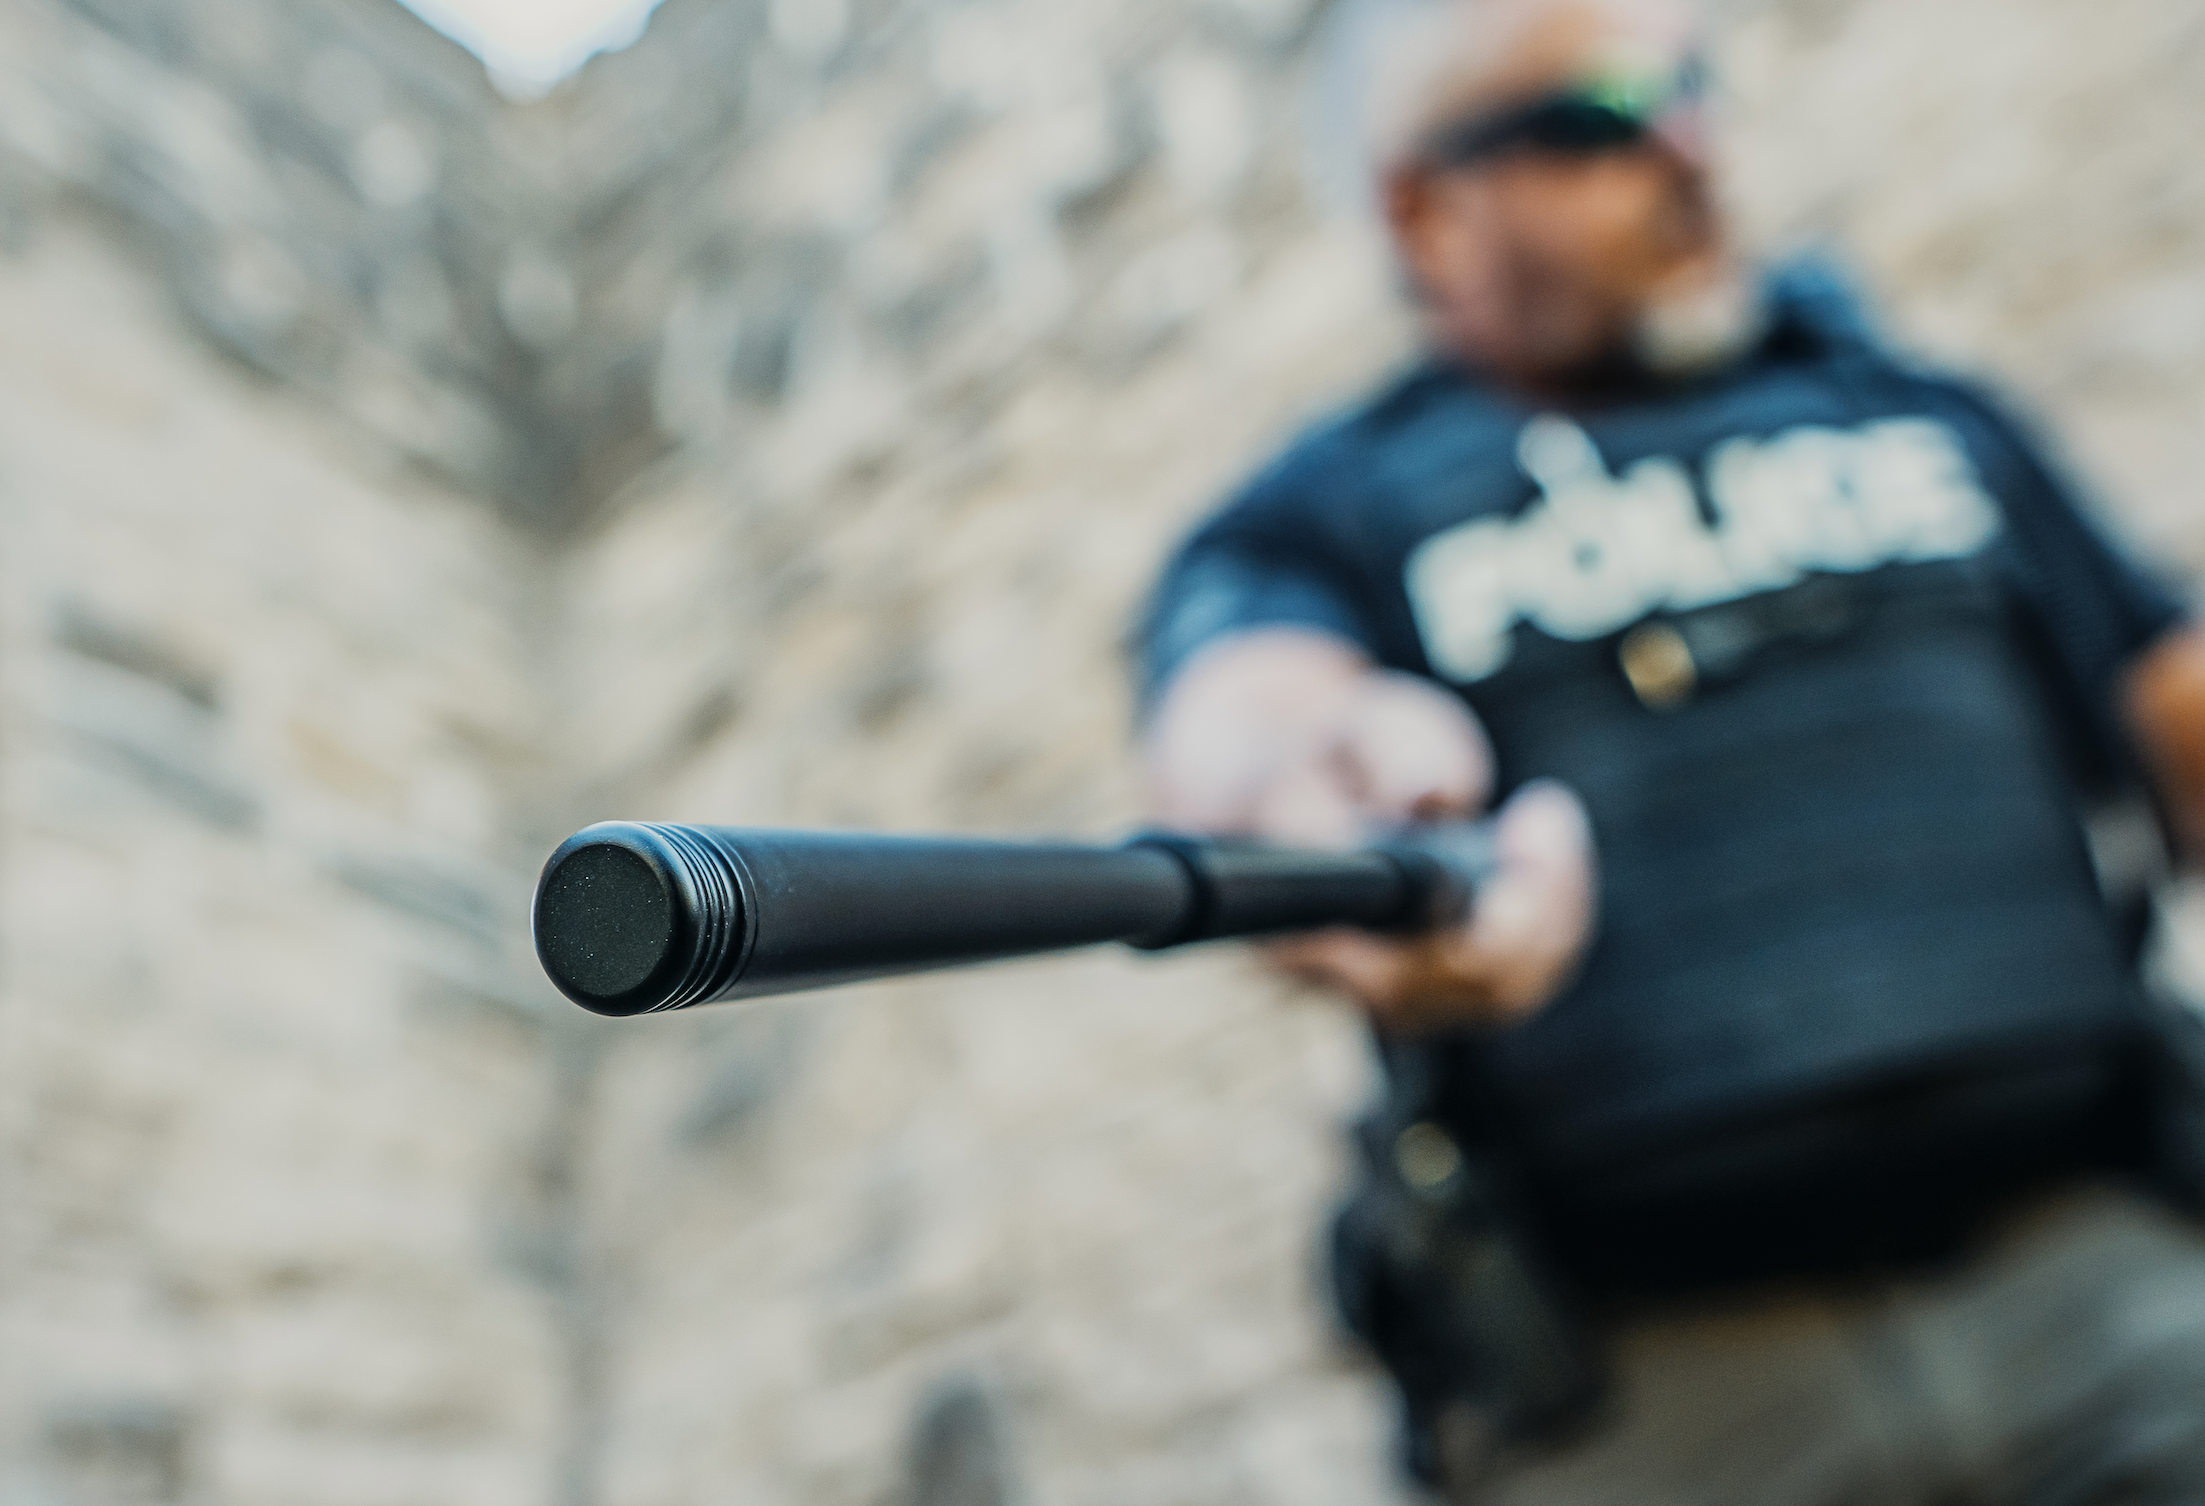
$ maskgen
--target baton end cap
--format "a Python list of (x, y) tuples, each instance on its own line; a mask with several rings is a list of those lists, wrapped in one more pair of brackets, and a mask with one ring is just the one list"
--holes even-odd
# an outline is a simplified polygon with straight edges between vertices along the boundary
[(642, 1014), (667, 1006), (689, 970), (693, 928), (685, 923), (684, 874), (678, 858), (649, 826), (608, 821), (585, 829), (563, 843), (546, 863), (531, 912), (537, 953), (547, 976), (569, 1000), (597, 1014), (618, 1017)]

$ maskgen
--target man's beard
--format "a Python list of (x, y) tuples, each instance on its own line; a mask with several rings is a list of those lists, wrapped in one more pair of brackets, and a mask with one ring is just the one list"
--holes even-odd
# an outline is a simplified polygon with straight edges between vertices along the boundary
[(1690, 377), (1728, 365), (1748, 352), (1766, 333), (1769, 316), (1758, 281), (1740, 268), (1726, 263), (1710, 277), (1695, 278), (1689, 285), (1655, 295), (1641, 310), (1631, 334), (1631, 355), (1650, 374), (1669, 378)]

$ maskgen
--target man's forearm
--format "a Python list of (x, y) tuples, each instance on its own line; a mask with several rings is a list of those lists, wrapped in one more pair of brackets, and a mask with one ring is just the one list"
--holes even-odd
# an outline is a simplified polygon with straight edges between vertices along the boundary
[(2189, 865), (2205, 864), (2205, 628), (2190, 626), (2169, 634), (2145, 653), (2129, 671), (2123, 687), (2124, 708), (2131, 731), (2166, 816), (2181, 859)]

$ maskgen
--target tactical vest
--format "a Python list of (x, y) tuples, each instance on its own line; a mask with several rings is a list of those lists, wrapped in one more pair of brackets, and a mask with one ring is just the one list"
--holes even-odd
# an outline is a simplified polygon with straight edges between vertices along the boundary
[[(2137, 1019), (2127, 966), (2098, 891), (2045, 692), (2016, 632), (2014, 603), (1974, 540), (1948, 529), (1944, 547), (1911, 547), (1903, 521), (1877, 546), (1854, 533), (1712, 560), (1645, 535), (1627, 587), (1583, 589), (1606, 564), (1583, 551), (1615, 546), (1617, 519), (1577, 519), (1571, 580), (1545, 586), (1520, 513), (1511, 536), (1476, 535), (1500, 557), (1514, 616), (1439, 591), (1471, 582), (1484, 564), (1467, 558), (1420, 603), (1435, 662), (1452, 649), (1484, 673), (1457, 683), (1494, 738), (1503, 787), (1550, 776), (1576, 789), (1591, 814), (1601, 861), (1600, 929), (1577, 980), (1525, 1025), (1427, 1048), (1451, 1056), (1458, 1129), (1513, 1156), (1570, 1262), (1582, 1268), (1710, 1265), (1708, 1245), (1738, 1246), (1738, 1224), (1786, 1225), (1800, 1248), (1836, 1255), (1834, 1235), (1905, 1239), (1945, 1200), (2035, 1175), (2101, 1131)], [(1572, 506), (1549, 477), (1548, 525)], [(1743, 1269), (1783, 1255), (1738, 1248)]]

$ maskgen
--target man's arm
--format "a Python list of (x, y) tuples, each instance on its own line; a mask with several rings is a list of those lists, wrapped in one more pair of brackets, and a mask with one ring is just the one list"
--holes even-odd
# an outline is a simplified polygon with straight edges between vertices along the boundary
[(2170, 631), (2145, 651), (2123, 676), (2122, 699), (2129, 730), (2152, 781), (2180, 858), (2193, 864), (2205, 862), (2205, 628), (2190, 626)]
[(2087, 778), (2120, 780), (2140, 766), (2157, 795), (2177, 857), (2205, 864), (2205, 628), (2191, 623), (2186, 594), (2134, 559), (2080, 499), (2072, 480), (2042, 450), (2035, 434), (1985, 391), (1967, 384), (1947, 384), (1939, 390), (1956, 405), (1945, 415), (1964, 429), (1972, 426), (1986, 439), (2007, 524), (2001, 555), (2048, 638), (2049, 667), (2061, 673), (2087, 719), (2082, 742)]
[[(1153, 806), (1162, 820), (1193, 829), (1251, 834), (1289, 842), (1350, 845), (1376, 825), (1477, 814), (1490, 798), (1494, 762), (1484, 731), (1458, 699), (1424, 680), (1378, 669), (1358, 647), (1322, 631), (1279, 625), (1229, 634), (1202, 647), (1171, 676), (1150, 719), (1144, 748)], [(1398, 941), (1342, 930), (1271, 947), (1274, 964), (1298, 977), (1350, 993), (1386, 1028), (1415, 1029), (1522, 1018), (1547, 1003), (1571, 977), (1593, 929), (1595, 890), (1589, 823), (1575, 797), (1555, 784), (1525, 788), (1500, 811), (1497, 838), (1500, 869), (1467, 925), (1426, 937)]]

